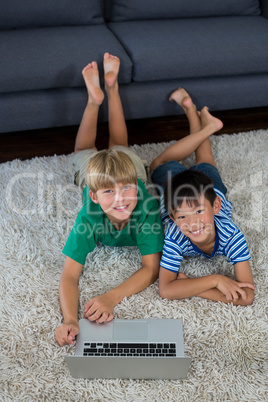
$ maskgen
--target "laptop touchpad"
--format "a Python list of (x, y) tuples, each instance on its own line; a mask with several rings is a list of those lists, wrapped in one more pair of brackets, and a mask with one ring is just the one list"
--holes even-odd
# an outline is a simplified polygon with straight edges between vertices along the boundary
[(147, 322), (145, 321), (133, 320), (135, 321), (128, 320), (127, 321), (121, 322), (120, 321), (114, 322), (113, 335), (114, 340), (121, 340), (125, 339), (130, 340), (147, 340)]

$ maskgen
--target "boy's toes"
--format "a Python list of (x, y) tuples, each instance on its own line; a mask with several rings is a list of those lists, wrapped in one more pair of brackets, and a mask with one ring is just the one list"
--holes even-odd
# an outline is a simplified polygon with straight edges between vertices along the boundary
[(119, 58), (118, 57), (111, 54), (107, 52), (104, 54), (104, 59), (112, 58), (113, 59), (119, 60)]
[(97, 69), (98, 69), (98, 66), (96, 62), (94, 61), (88, 64), (88, 65), (83, 68), (82, 72), (88, 71), (87, 70), (92, 68)]
[(91, 68), (91, 63), (90, 63), (84, 67), (82, 71), (84, 72), (85, 71), (90, 68)]

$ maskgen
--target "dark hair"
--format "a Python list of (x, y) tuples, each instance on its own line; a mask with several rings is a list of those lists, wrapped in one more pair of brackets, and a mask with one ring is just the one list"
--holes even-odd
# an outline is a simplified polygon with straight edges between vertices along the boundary
[(175, 210), (181, 206), (184, 200), (186, 201), (187, 205), (191, 206), (193, 205), (198, 205), (198, 200), (203, 194), (213, 207), (214, 202), (216, 198), (216, 194), (213, 188), (213, 183), (212, 179), (201, 171), (193, 170), (186, 170), (181, 172), (174, 176), (171, 180), (166, 182), (164, 190), (164, 201), (166, 210), (170, 214)]

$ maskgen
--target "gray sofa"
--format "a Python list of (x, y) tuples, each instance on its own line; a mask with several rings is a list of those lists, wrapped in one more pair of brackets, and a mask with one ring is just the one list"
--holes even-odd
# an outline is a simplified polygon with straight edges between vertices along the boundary
[[(185, 87), (193, 96), (198, 106), (208, 105), (212, 111), (268, 106), (268, 0), (81, 0), (77, 1), (71, 0), (1, 0), (0, 25), (0, 50), (1, 54), (0, 73), (0, 132), (7, 132), (74, 125), (79, 124), (87, 99), (87, 95), (81, 72), (86, 63), (96, 59), (102, 72), (102, 56), (107, 51), (121, 58), (119, 82), (126, 120), (178, 114), (176, 106), (167, 102), (170, 92), (180, 86)], [(107, 105), (105, 101), (100, 111), (100, 121), (107, 121)]]

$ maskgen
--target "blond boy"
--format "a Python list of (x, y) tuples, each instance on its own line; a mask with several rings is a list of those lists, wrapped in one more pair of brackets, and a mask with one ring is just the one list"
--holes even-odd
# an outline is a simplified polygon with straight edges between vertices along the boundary
[(142, 266), (132, 276), (115, 288), (105, 293), (92, 298), (86, 303), (83, 316), (91, 321), (102, 323), (112, 320), (114, 307), (124, 298), (142, 291), (157, 279), (159, 270), (160, 254), (162, 250), (164, 235), (157, 201), (149, 195), (145, 188), (146, 174), (144, 166), (140, 158), (128, 148), (127, 130), (118, 89), (118, 75), (120, 62), (118, 58), (105, 52), (104, 58), (105, 88), (108, 97), (109, 117), (109, 143), (108, 150), (98, 152), (95, 146), (97, 127), (98, 110), (104, 98), (104, 94), (100, 87), (97, 63), (92, 61), (83, 71), (83, 75), (88, 91), (88, 102), (78, 132), (75, 145), (75, 155), (73, 163), (73, 168), (75, 175), (75, 181), (82, 189), (83, 206), (77, 218), (63, 251), (66, 256), (64, 268), (61, 276), (59, 294), (64, 323), (56, 329), (55, 338), (60, 345), (73, 344), (75, 336), (79, 333), (78, 314), (78, 304), (79, 294), (78, 281), (88, 254), (94, 250), (97, 242), (110, 246), (138, 246), (142, 256)]

